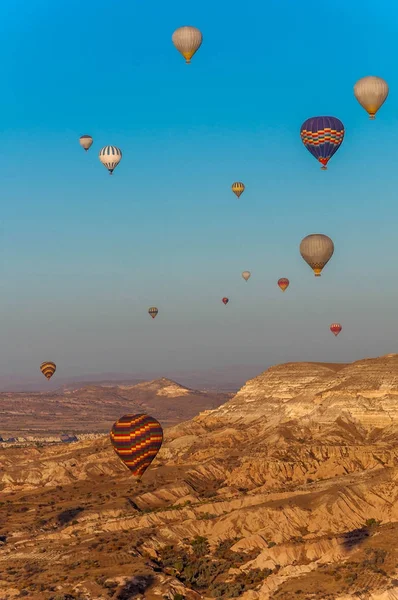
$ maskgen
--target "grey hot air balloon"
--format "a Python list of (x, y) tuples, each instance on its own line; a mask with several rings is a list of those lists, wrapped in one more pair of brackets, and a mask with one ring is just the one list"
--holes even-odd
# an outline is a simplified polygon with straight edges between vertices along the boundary
[(247, 282), (251, 275), (252, 274), (248, 271), (244, 271), (243, 273), (242, 271), (242, 276), (245, 280), (245, 282), (246, 280)]
[(83, 135), (79, 138), (79, 142), (82, 148), (87, 152), (93, 143), (93, 140), (92, 136), (88, 135)]
[(310, 267), (313, 269), (315, 276), (320, 276), (322, 270), (328, 262), (334, 253), (334, 245), (332, 240), (328, 236), (321, 234), (312, 234), (307, 236), (301, 241), (300, 248), (300, 254)]
[(177, 29), (172, 36), (172, 41), (177, 50), (183, 55), (186, 60), (186, 63), (189, 64), (193, 56), (202, 44), (202, 34), (199, 29), (191, 26), (185, 26)]
[(387, 82), (381, 78), (373, 76), (368, 76), (358, 80), (354, 87), (354, 95), (363, 108), (368, 112), (370, 119), (374, 120), (377, 112), (383, 104), (388, 96), (389, 90)]
[(99, 155), (99, 159), (104, 166), (108, 169), (111, 176), (113, 171), (122, 159), (122, 153), (120, 149), (114, 146), (105, 146), (100, 150)]

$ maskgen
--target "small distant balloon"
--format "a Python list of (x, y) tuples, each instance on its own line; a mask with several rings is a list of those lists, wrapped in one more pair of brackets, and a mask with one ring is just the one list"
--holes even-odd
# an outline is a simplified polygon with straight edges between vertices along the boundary
[(300, 253), (302, 257), (313, 270), (316, 277), (321, 276), (321, 272), (332, 256), (334, 252), (334, 245), (332, 240), (328, 236), (321, 234), (312, 234), (307, 236), (301, 241), (300, 248)]
[(342, 325), (338, 323), (334, 323), (330, 325), (330, 330), (336, 337), (340, 333), (342, 329)]
[(387, 98), (389, 91), (388, 83), (383, 78), (372, 76), (367, 76), (357, 81), (354, 87), (354, 94), (359, 103), (369, 114), (369, 119), (374, 120), (376, 114)]
[(158, 308), (154, 307), (150, 307), (148, 311), (149, 315), (154, 319), (157, 315), (159, 311), (158, 312)]
[(172, 41), (177, 50), (181, 53), (186, 60), (186, 64), (190, 64), (192, 58), (202, 44), (203, 36), (199, 29), (191, 26), (183, 26), (174, 31), (172, 37)]
[(235, 195), (239, 198), (244, 191), (245, 189), (245, 185), (241, 182), (236, 182), (232, 184), (232, 190)]
[(158, 421), (152, 417), (146, 414), (127, 414), (115, 422), (110, 433), (110, 440), (117, 455), (138, 481), (155, 458), (161, 447), (163, 440), (163, 431), (162, 427)]
[(221, 301), (225, 304), (223, 305), (227, 305), (229, 301), (230, 300), (226, 297), (225, 297), (221, 299), (223, 300)]
[(54, 362), (49, 361), (45, 361), (40, 365), (40, 369), (43, 374), (47, 379), (49, 381), (54, 374), (56, 370), (56, 366)]
[(344, 138), (345, 131), (343, 123), (338, 119), (334, 117), (313, 117), (306, 120), (303, 124), (300, 132), (302, 141), (307, 149), (322, 165), (321, 170), (327, 170), (327, 164), (331, 158), (337, 151), (342, 143)]
[(280, 278), (277, 283), (278, 283), (278, 285), (282, 291), (283, 292), (286, 290), (289, 285), (290, 282), (289, 281), (287, 278)]
[(93, 143), (93, 139), (92, 136), (88, 135), (84, 135), (80, 137), (79, 142), (82, 148), (87, 152)]
[(243, 273), (242, 271), (242, 276), (245, 281), (248, 281), (249, 277), (250, 279), (251, 273), (248, 271), (244, 271)]
[(120, 162), (122, 158), (122, 153), (120, 149), (114, 146), (105, 146), (100, 150), (99, 155), (99, 159), (102, 164), (106, 167), (111, 175), (116, 167)]

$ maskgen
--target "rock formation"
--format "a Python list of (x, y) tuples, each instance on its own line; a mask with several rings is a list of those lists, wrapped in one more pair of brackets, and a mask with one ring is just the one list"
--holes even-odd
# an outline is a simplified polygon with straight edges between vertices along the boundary
[[(137, 485), (112, 451), (107, 437), (39, 448), (7, 448), (0, 452), (0, 494), (4, 503), (0, 523), (0, 534), (7, 538), (0, 548), (0, 597), (5, 584), (19, 591), (18, 571), (10, 573), (8, 567), (34, 561), (41, 570), (29, 572), (27, 580), (30, 600), (51, 599), (46, 587), (35, 597), (37, 586), (47, 586), (46, 573), (55, 577), (59, 590), (93, 600), (109, 598), (107, 588), (127, 599), (130, 587), (136, 598), (208, 598), (241, 598), (245, 600), (333, 600), (397, 600), (398, 591), (398, 354), (346, 364), (294, 363), (273, 367), (251, 380), (235, 396), (222, 405), (166, 430), (165, 442), (154, 464)], [(167, 383), (157, 397), (167, 398), (168, 390), (176, 398), (175, 384)], [(55, 566), (61, 563), (70, 575), (62, 580)]]

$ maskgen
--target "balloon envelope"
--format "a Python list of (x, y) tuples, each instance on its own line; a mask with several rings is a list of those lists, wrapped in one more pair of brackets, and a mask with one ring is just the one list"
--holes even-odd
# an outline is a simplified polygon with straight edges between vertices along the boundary
[(330, 329), (332, 333), (336, 336), (341, 332), (342, 328), (341, 324), (338, 323), (334, 323), (330, 325)]
[(129, 414), (124, 416), (115, 422), (110, 433), (111, 442), (116, 453), (123, 462), (129, 469), (135, 477), (140, 478), (153, 461), (161, 447), (163, 440), (163, 430), (159, 422), (152, 417), (146, 414)]
[(343, 123), (338, 119), (334, 117), (313, 117), (306, 120), (301, 127), (301, 138), (306, 148), (322, 165), (321, 169), (326, 171), (328, 162), (339, 148), (344, 138), (345, 131)]
[(106, 167), (111, 175), (116, 167), (122, 159), (122, 153), (120, 149), (114, 146), (105, 146), (100, 150), (99, 155), (99, 159), (102, 164)]
[(191, 26), (185, 26), (177, 29), (172, 36), (172, 41), (177, 50), (183, 55), (186, 60), (186, 63), (189, 64), (193, 56), (197, 51), (201, 45), (203, 39), (202, 34), (199, 29)]
[(79, 142), (82, 148), (86, 151), (90, 148), (93, 143), (93, 138), (89, 135), (84, 135), (80, 137)]
[(286, 290), (289, 285), (290, 282), (289, 281), (287, 278), (280, 278), (278, 281), (278, 285), (283, 292)]
[(301, 241), (300, 248), (300, 253), (302, 257), (313, 270), (315, 275), (316, 276), (320, 276), (323, 269), (334, 253), (334, 245), (332, 240), (328, 236), (321, 234), (312, 234), (307, 236)]
[(222, 300), (222, 301), (224, 304), (224, 305), (228, 304), (229, 300), (228, 298), (224, 297)]
[(243, 193), (245, 189), (245, 185), (241, 182), (234, 182), (231, 187), (234, 194), (239, 198), (242, 193)]
[(244, 271), (243, 273), (242, 271), (242, 276), (245, 280), (245, 282), (246, 280), (247, 282), (251, 275), (252, 274), (248, 271)]
[(56, 370), (56, 366), (54, 362), (49, 361), (45, 361), (40, 365), (40, 369), (43, 374), (47, 379), (48, 380), (50, 380)]
[(377, 112), (383, 104), (388, 96), (389, 90), (387, 82), (381, 78), (373, 76), (367, 76), (357, 81), (354, 87), (354, 95), (360, 104), (368, 113), (370, 119), (374, 120)]
[(156, 307), (150, 307), (148, 311), (148, 312), (153, 319), (156, 317), (159, 311), (158, 310)]

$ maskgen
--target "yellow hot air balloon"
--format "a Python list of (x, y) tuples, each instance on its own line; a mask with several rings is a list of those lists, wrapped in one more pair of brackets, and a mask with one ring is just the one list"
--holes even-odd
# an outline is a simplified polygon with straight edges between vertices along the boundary
[(87, 152), (93, 143), (93, 139), (92, 136), (88, 135), (84, 135), (80, 137), (79, 142), (82, 148)]
[(248, 282), (249, 277), (250, 279), (251, 273), (249, 271), (246, 271), (242, 272), (242, 276), (246, 282), (247, 280)]
[(357, 81), (354, 87), (354, 95), (363, 108), (367, 111), (371, 120), (375, 120), (375, 115), (387, 98), (389, 91), (388, 83), (384, 79), (374, 76), (367, 76)]
[(172, 41), (177, 50), (183, 55), (186, 60), (186, 63), (189, 64), (193, 56), (197, 51), (201, 45), (203, 39), (202, 34), (199, 29), (191, 26), (185, 26), (177, 29), (172, 36)]
[(43, 374), (49, 381), (51, 377), (52, 377), (56, 370), (56, 364), (50, 361), (45, 361), (40, 365), (40, 369)]
[(312, 234), (307, 236), (301, 241), (300, 248), (300, 254), (310, 267), (313, 269), (315, 276), (320, 276), (321, 272), (332, 256), (334, 252), (334, 245), (332, 240), (328, 236), (321, 234)]
[(245, 185), (241, 182), (234, 182), (231, 187), (234, 194), (239, 198), (242, 193), (243, 193), (245, 189)]

